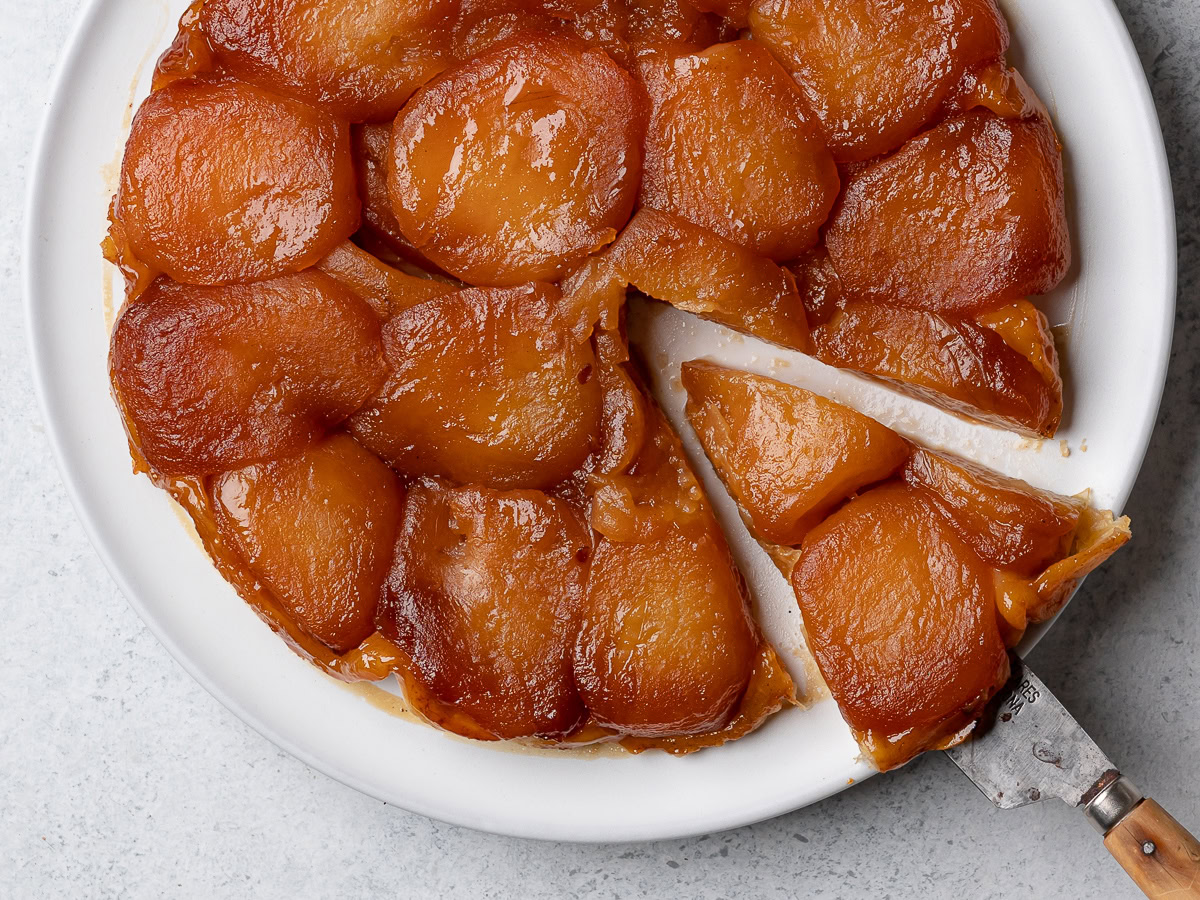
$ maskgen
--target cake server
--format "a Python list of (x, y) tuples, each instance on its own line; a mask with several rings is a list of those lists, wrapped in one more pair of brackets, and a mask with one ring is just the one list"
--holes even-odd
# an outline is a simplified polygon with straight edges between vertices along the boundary
[(1200, 900), (1200, 842), (1153, 800), (1145, 797), (1115, 766), (1036, 675), (1013, 654), (1011, 679), (992, 704), (994, 718), (977, 737), (946, 751), (953, 761), (999, 809), (1012, 809), (1054, 797), (1083, 810), (1083, 814), (1102, 835), (1106, 848), (1148, 897), (1176, 900)]

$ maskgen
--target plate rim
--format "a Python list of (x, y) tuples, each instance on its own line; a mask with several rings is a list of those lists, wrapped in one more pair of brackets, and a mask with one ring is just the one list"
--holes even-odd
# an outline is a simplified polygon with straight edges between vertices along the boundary
[[(51, 408), (49, 354), (38, 339), (46, 324), (39, 307), (34, 267), (45, 211), (36, 203), (53, 171), (46, 150), (87, 36), (110, 0), (87, 0), (76, 15), (59, 55), (30, 151), (20, 246), (22, 307), (34, 392), (53, 458), (70, 502), (91, 544), (128, 603), (170, 656), (219, 703), (275, 746), (319, 772), (370, 797), (382, 799), (371, 786), (295, 742), (249, 710), (236, 695), (221, 688), (176, 641), (150, 605), (146, 604), (118, 565), (109, 539), (84, 498), (81, 476), (72, 466), (63, 429)], [(1114, 0), (1096, 0), (1090, 5), (1107, 18), (1124, 56), (1119, 62), (1131, 72), (1138, 116), (1146, 122), (1151, 143), (1152, 179), (1158, 186), (1157, 199), (1165, 294), (1158, 336), (1162, 350), (1153, 378), (1150, 403), (1145, 404), (1132, 442), (1136, 461), (1115, 493), (1124, 507), (1144, 463), (1160, 409), (1170, 363), (1178, 287), (1178, 250), (1174, 198), (1163, 132), (1146, 73)], [(436, 809), (420, 801), (402, 804), (404, 809), (442, 822), (500, 835), (567, 842), (617, 842), (676, 839), (753, 824), (825, 799), (846, 787), (837, 783), (816, 789), (811, 800), (797, 804), (791, 797), (753, 808), (713, 815), (705, 824), (663, 829), (629, 821), (619, 834), (610, 830), (573, 833), (560, 829), (481, 820)], [(1026, 637), (1019, 649), (1023, 655), (1036, 644), (1052, 622)]]

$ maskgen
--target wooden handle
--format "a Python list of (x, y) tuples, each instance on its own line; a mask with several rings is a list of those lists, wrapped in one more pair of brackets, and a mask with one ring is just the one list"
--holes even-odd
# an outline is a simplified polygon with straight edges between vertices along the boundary
[(1105, 846), (1147, 897), (1177, 900), (1200, 900), (1200, 842), (1153, 800), (1146, 798), (1108, 832), (1104, 839)]

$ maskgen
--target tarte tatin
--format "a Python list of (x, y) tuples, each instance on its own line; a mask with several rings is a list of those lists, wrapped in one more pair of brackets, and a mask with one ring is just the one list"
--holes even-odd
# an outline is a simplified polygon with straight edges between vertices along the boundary
[[(992, 0), (195, 0), (131, 125), (104, 253), (126, 276), (126, 300), (111, 335), (111, 380), (136, 465), (186, 508), (218, 569), (297, 652), (340, 680), (398, 678), (409, 705), (432, 724), (470, 738), (571, 746), (602, 741), (681, 754), (741, 737), (798, 699), (790, 675), (754, 620), (746, 587), (678, 437), (649, 395), (625, 337), (624, 306), (629, 289), (825, 362), (877, 376), (957, 413), (1035, 436), (1052, 436), (1062, 414), (1062, 383), (1047, 319), (1028, 298), (1054, 288), (1070, 266), (1060, 147), (1046, 109), (1006, 60), (1008, 29)], [(914, 446), (875, 422), (798, 389), (696, 363), (685, 370), (693, 425), (756, 535), (772, 548), (796, 591), (814, 657), (857, 737), (881, 769), (960, 737), (1008, 669), (1006, 652), (1026, 626), (1057, 610), (1077, 579), (1129, 536), (1123, 521)]]

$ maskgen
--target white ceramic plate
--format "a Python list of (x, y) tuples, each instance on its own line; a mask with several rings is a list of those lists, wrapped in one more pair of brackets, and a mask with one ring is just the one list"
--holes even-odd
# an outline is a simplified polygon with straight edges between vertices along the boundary
[[(167, 43), (187, 0), (96, 0), (88, 5), (67, 47), (37, 152), (28, 205), (25, 287), (35, 374), (51, 439), (69, 490), (96, 547), (132, 604), (179, 662), (229, 708), (275, 743), (332, 777), (395, 805), (451, 822), (515, 835), (574, 840), (658, 839), (735, 827), (812, 803), (870, 774), (831, 701), (781, 714), (745, 740), (678, 760), (658, 752), (635, 756), (510, 752), (453, 738), (382, 710), (367, 697), (327, 678), (293, 655), (219, 577), (165, 495), (131, 473), (125, 437), (107, 388), (106, 355), (109, 316), (103, 288), (113, 277), (99, 258), (106, 208), (133, 101), (146, 94), (152, 62)], [(1016, 61), (1053, 110), (1067, 153), (1070, 209), (1079, 264), (1045, 308), (1066, 327), (1067, 414), (1059, 440), (1038, 445), (938, 413), (848, 373), (839, 373), (657, 306), (635, 310), (635, 325), (652, 361), (662, 365), (657, 388), (675, 421), (683, 400), (675, 379), (679, 361), (699, 354), (758, 369), (849, 402), (895, 427), (1051, 489), (1072, 493), (1091, 485), (1100, 504), (1121, 507), (1134, 481), (1155, 417), (1167, 361), (1174, 302), (1175, 236), (1167, 170), (1155, 113), (1134, 49), (1110, 0), (1012, 0), (1002, 3), (1013, 27)], [(800, 644), (793, 598), (745, 532), (694, 443), (689, 449), (717, 504), (775, 644), (789, 658)]]

